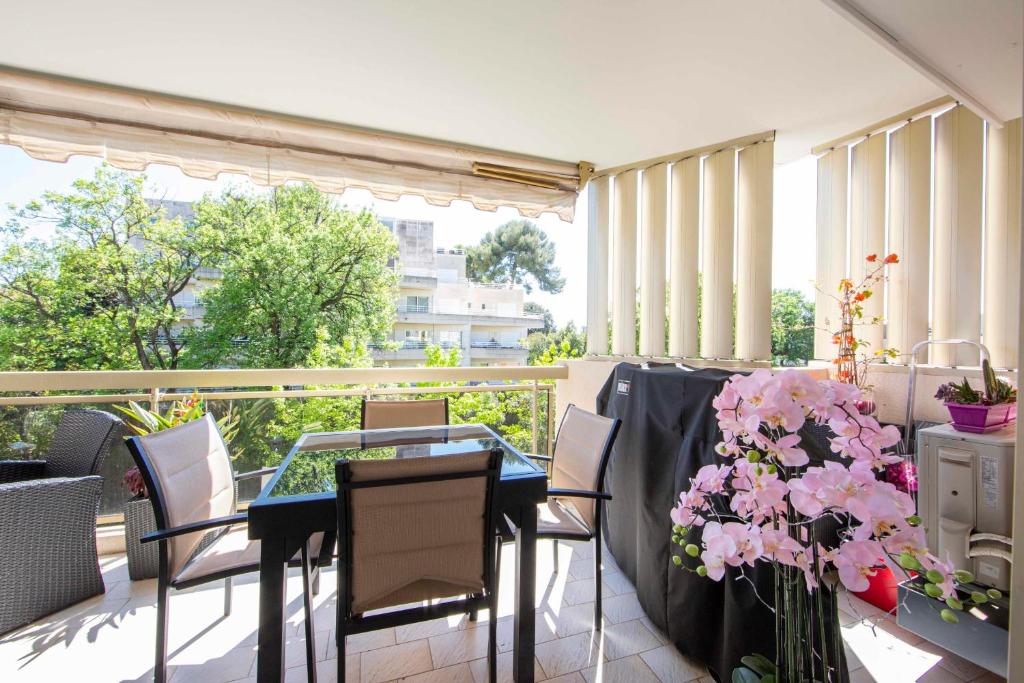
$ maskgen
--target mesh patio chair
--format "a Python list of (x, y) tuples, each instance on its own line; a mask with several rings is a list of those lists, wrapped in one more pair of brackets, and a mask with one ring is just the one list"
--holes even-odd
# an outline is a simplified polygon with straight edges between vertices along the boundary
[(377, 400), (363, 399), (361, 409), (361, 429), (376, 429), (433, 426), (445, 425), (449, 424), (448, 398), (441, 399), (415, 400)]
[[(224, 615), (231, 614), (231, 577), (259, 569), (260, 541), (248, 539), (247, 513), (236, 513), (235, 481), (274, 472), (273, 468), (235, 475), (226, 446), (211, 415), (174, 428), (130, 439), (127, 445), (143, 476), (153, 505), (157, 531), (142, 537), (141, 542), (159, 542), (159, 554), (156, 655), (154, 673), (156, 683), (167, 681), (166, 664), (169, 589), (183, 589), (218, 580), (225, 580)], [(333, 534), (314, 534), (303, 546), (289, 564), (303, 568), (307, 671), (308, 681), (316, 683), (312, 596), (318, 592), (319, 567), (330, 563)], [(216, 534), (212, 541), (200, 546), (209, 531)]]
[(339, 554), (337, 634), (339, 683), (345, 682), (345, 636), (473, 611), (485, 606), (490, 609), (488, 652), (489, 678), (496, 681), (496, 613), (497, 605), (496, 540), (494, 532), (494, 487), (500, 472), (502, 453), (501, 449), (465, 454), (392, 460), (340, 461), (336, 463)]
[(112, 445), (122, 436), (122, 423), (116, 416), (98, 410), (68, 410), (63, 413), (45, 459), (0, 461), (0, 635), (44, 616), (105, 591), (98, 561), (96, 541), (96, 522), (103, 481), (97, 474)]
[[(600, 628), (602, 609), (601, 573), (603, 500), (611, 500), (612, 496), (603, 491), (606, 469), (614, 443), (621, 425), (621, 420), (608, 418), (588, 412), (570, 404), (564, 415), (558, 431), (552, 456), (532, 455), (527, 457), (549, 463), (551, 475), (547, 501), (538, 506), (537, 539), (553, 539), (554, 553), (554, 569), (558, 572), (558, 540), (594, 541), (595, 581), (595, 628)], [(502, 535), (506, 541), (512, 538), (512, 529), (504, 529)]]

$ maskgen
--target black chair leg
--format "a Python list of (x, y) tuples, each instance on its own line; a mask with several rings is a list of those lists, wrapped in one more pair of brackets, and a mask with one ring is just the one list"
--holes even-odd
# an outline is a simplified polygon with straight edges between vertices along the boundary
[(232, 605), (232, 577), (225, 578), (224, 617), (231, 615)]
[(346, 654), (345, 631), (338, 625), (336, 642), (337, 640), (337, 683), (345, 683), (346, 679)]
[(320, 585), (321, 568), (315, 557), (311, 560), (314, 564), (312, 571), (312, 592), (313, 596), (319, 595)]
[(601, 565), (601, 537), (599, 531), (595, 536), (594, 540), (595, 546), (594, 554), (595, 558), (595, 615), (594, 626), (595, 630), (600, 630), (602, 622), (602, 594)]
[(303, 593), (305, 617), (305, 630), (307, 673), (307, 683), (316, 683), (315, 628), (313, 610), (312, 575), (312, 562), (315, 562), (315, 558), (311, 558), (309, 552), (309, 545), (308, 541), (302, 545), (301, 554), (301, 560), (303, 572)]
[[(476, 622), (478, 619), (478, 610), (475, 606), (468, 611), (468, 618), (470, 622)], [(470, 597), (477, 597), (476, 593), (469, 596)]]
[(488, 638), (488, 680), (492, 683), (497, 683), (497, 647), (496, 643), (497, 635), (497, 583), (495, 580), (489, 601), (489, 620), (488, 627), (489, 631)]
[(156, 649), (154, 671), (154, 683), (167, 683), (167, 637), (168, 615), (168, 589), (166, 585), (158, 585)]
[(557, 574), (559, 571), (559, 552), (558, 539), (553, 539), (554, 566), (554, 572)]

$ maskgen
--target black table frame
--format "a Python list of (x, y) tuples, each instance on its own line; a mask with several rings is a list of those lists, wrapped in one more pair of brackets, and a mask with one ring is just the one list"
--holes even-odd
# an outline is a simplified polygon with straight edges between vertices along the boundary
[[(310, 433), (299, 438), (274, 475), (248, 509), (248, 538), (261, 541), (257, 682), (262, 683), (279, 683), (284, 681), (287, 562), (315, 532), (334, 532), (337, 524), (336, 493), (319, 493), (270, 498), (269, 493), (286, 470)], [(504, 450), (529, 464), (533, 472), (503, 473), (496, 487), (496, 508), (514, 524), (516, 550), (513, 661), (513, 679), (519, 683), (533, 683), (534, 675), (537, 504), (545, 501), (547, 488), (546, 473), (486, 426), (478, 425), (496, 439)], [(366, 430), (331, 434), (363, 434), (380, 430)]]

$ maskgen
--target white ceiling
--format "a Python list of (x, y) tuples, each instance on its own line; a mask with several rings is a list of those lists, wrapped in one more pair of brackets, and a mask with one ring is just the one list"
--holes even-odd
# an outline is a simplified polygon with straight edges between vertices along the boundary
[[(473, 0), (360, 2), (315, 0), (290, 5), (276, 0), (180, 0), (174, 3), (119, 0), (5, 0), (0, 30), (0, 64), (143, 89), (566, 160), (589, 159), (603, 168), (774, 128), (778, 130), (777, 162), (798, 158), (815, 145), (944, 94), (938, 88), (821, 3), (810, 0), (636, 0), (628, 3), (579, 0), (492, 3)], [(939, 39), (951, 63), (972, 80), (972, 92), (1006, 117), (1020, 116), (1020, 60), (1006, 68), (1000, 46), (1015, 34), (1019, 49), (1021, 21), (1009, 24), (1006, 15), (1020, 15), (1020, 0), (870, 0), (871, 9), (915, 28), (906, 35), (927, 45)], [(985, 69), (995, 59), (1000, 68)]]

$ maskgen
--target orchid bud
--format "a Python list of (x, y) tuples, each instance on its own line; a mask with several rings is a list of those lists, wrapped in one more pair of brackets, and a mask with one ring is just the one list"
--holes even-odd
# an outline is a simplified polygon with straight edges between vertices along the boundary
[(901, 567), (908, 570), (915, 571), (921, 569), (920, 562), (911, 553), (904, 552), (899, 557), (899, 563)]
[(677, 545), (680, 544), (681, 540), (680, 536), (676, 535), (671, 536), (672, 543)]
[(963, 605), (961, 601), (954, 597), (950, 597), (946, 599), (946, 603), (949, 608), (959, 611), (963, 611)]
[(761, 454), (756, 450), (752, 450), (747, 453), (747, 458), (749, 462), (754, 463), (758, 462), (761, 458)]
[(914, 527), (918, 526), (922, 523), (922, 519), (917, 515), (912, 515), (906, 519), (907, 523)]
[(942, 589), (936, 585), (932, 583), (926, 583), (924, 586), (924, 590), (929, 597), (937, 599), (941, 597), (942, 593)]
[(685, 533), (685, 529), (682, 525), (676, 524), (677, 525), (673, 525), (672, 531), (677, 534), (681, 534)]
[(929, 581), (933, 583), (938, 584), (943, 582), (945, 578), (943, 574), (937, 570), (933, 569), (929, 569), (926, 573), (926, 577)]
[(955, 624), (959, 623), (959, 619), (956, 614), (952, 611), (948, 609), (943, 609), (940, 613), (940, 617), (946, 622), (951, 624)]
[(777, 468), (775, 464), (773, 463), (769, 463), (767, 467), (767, 472), (770, 474), (774, 474), (777, 472)]
[(997, 589), (991, 588), (986, 591), (989, 598), (995, 600), (1002, 598), (1002, 593)]
[(988, 600), (988, 596), (984, 593), (979, 591), (975, 591), (971, 593), (971, 600), (976, 604), (985, 604)]
[(678, 567), (682, 565), (682, 558), (677, 555), (673, 555), (672, 557), (672, 561), (674, 565)]
[(700, 550), (698, 546), (692, 543), (686, 545), (684, 550), (688, 556), (692, 557), (698, 557)]
[(708, 576), (707, 575), (707, 568), (703, 565), (701, 565), (696, 568), (696, 572), (699, 576), (704, 577)]
[(966, 570), (956, 570), (954, 573), (954, 579), (959, 583), (969, 583), (973, 582), (975, 578), (973, 574)]

